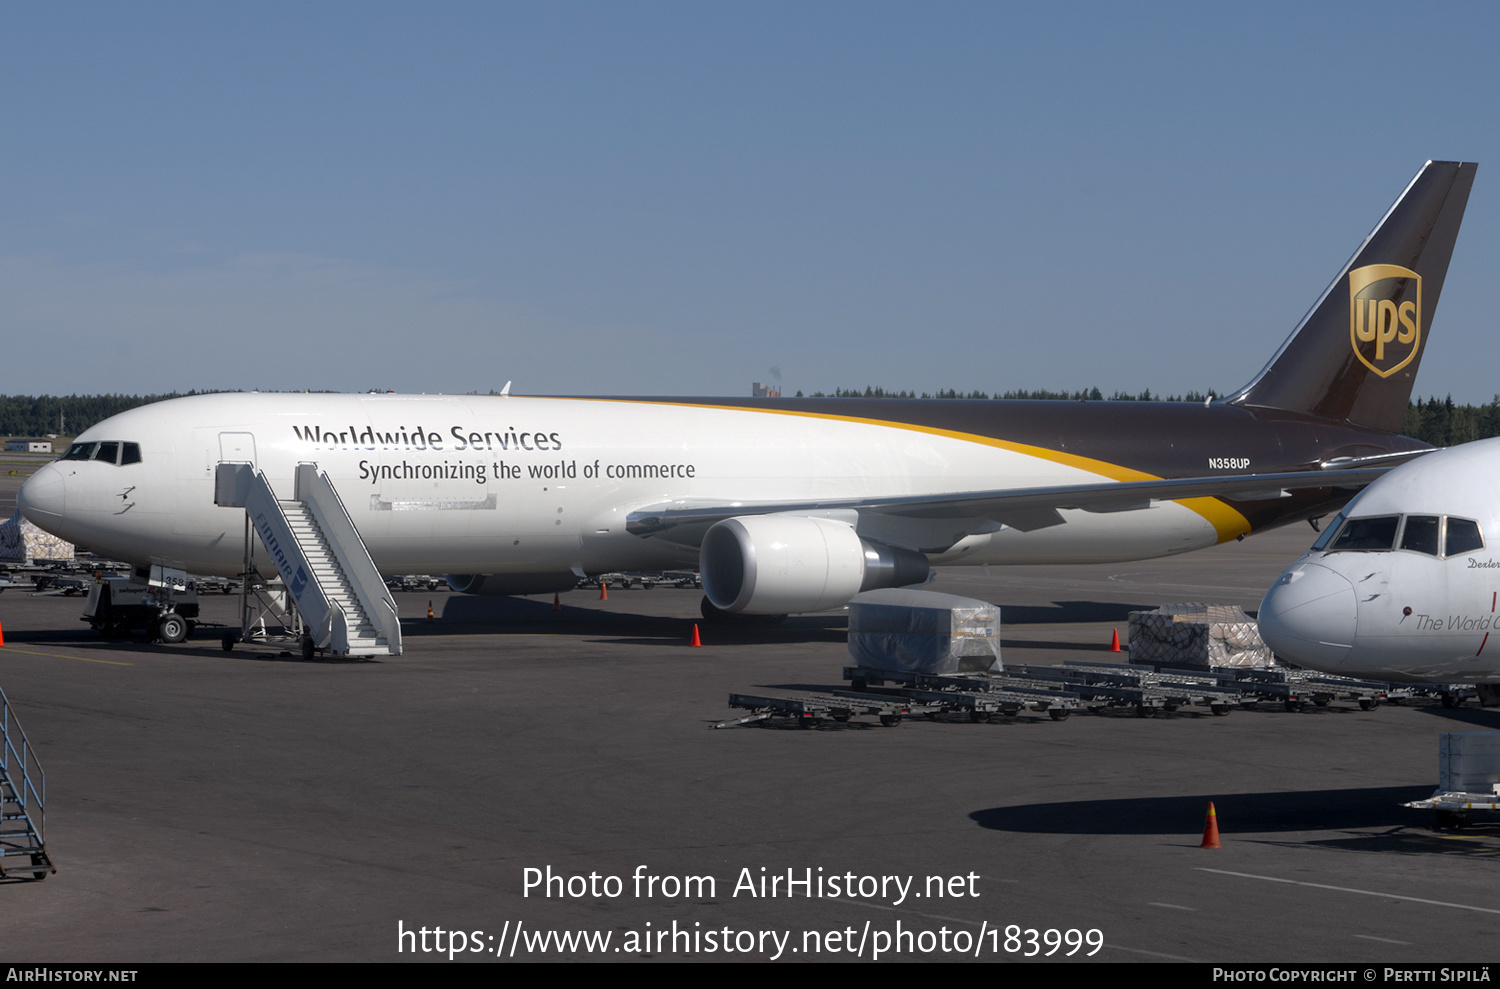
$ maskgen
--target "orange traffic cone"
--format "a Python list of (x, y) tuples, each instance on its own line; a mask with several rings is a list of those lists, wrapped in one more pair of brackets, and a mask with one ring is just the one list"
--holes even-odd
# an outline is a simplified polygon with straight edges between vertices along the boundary
[(1112, 639), (1109, 651), (1114, 652), (1121, 652), (1121, 647), (1117, 629), (1112, 629)]
[(701, 647), (702, 644), (699, 631), (699, 626), (694, 623), (691, 641), (690, 645), (694, 647)]
[(431, 600), (430, 599), (427, 611), (427, 623), (431, 624), (435, 622), (434, 612)]
[(1222, 847), (1220, 841), (1215, 809), (1214, 804), (1210, 801), (1208, 807), (1202, 843), (1199, 847), (1207, 849), (1217, 849)]
[(599, 600), (608, 600), (607, 591), (607, 583), (601, 581), (600, 588), (600, 595)]
[(0, 647), (4, 647), (3, 627), (0, 627)]
[(554, 597), (554, 602), (552, 610), (556, 611), (561, 610), (560, 602), (560, 598), (559, 594), (555, 592)]

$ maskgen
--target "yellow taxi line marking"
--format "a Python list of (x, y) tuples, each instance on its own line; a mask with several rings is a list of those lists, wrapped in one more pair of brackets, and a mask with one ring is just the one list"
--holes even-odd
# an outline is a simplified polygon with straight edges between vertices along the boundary
[(63, 658), (102, 664), (126, 666), (134, 665), (133, 663), (67, 655), (23, 649), (12, 646), (4, 646), (0, 656), (7, 652), (16, 652), (50, 658)]

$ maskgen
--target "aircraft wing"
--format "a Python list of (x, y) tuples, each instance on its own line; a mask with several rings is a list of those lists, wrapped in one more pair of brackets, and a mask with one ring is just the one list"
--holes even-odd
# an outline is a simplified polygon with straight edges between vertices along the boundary
[(1320, 488), (1361, 489), (1413, 454), (1369, 458), (1376, 463), (1333, 461), (1323, 468), (1290, 472), (1079, 484), (934, 494), (795, 502), (719, 503), (672, 502), (635, 509), (627, 515), (627, 531), (642, 537), (659, 537), (679, 545), (697, 546), (711, 525), (732, 517), (768, 514), (824, 515), (858, 523), (860, 533), (894, 545), (930, 553), (944, 551), (968, 534), (998, 531), (1003, 525), (1026, 532), (1064, 523), (1060, 508), (1105, 513), (1146, 509), (1156, 502), (1206, 497), (1243, 501), (1267, 501), (1290, 496), (1290, 491)]

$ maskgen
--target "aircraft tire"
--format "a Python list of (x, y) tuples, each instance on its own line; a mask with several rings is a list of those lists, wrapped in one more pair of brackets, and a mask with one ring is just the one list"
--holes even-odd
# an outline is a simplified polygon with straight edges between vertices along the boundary
[(1435, 814), (1436, 826), (1438, 830), (1445, 830), (1454, 831), (1462, 829), (1467, 821), (1467, 815), (1461, 812), (1453, 811), (1437, 810)]
[(169, 613), (161, 617), (157, 625), (157, 637), (161, 642), (171, 644), (180, 643), (188, 637), (188, 625), (185, 619), (175, 613)]

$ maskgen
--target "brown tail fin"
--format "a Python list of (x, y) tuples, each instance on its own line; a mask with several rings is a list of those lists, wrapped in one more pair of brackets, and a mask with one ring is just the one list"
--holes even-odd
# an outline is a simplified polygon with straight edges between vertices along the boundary
[(1255, 380), (1226, 400), (1232, 404), (1276, 408), (1396, 432), (1400, 430), (1476, 171), (1475, 163), (1428, 161)]

